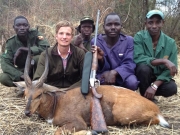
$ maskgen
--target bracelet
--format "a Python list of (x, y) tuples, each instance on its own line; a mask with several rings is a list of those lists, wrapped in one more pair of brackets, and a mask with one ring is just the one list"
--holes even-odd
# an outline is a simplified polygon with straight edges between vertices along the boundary
[(151, 84), (151, 88), (155, 90), (155, 92), (158, 88), (158, 86), (156, 84), (152, 83)]
[(151, 86), (151, 87), (155, 92), (157, 89), (155, 87)]

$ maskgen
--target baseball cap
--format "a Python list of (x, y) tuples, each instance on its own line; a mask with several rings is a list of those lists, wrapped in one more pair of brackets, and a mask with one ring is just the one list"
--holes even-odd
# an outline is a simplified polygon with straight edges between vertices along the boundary
[(85, 16), (80, 20), (80, 24), (81, 24), (86, 21), (91, 22), (93, 25), (94, 21), (90, 16)]
[(163, 20), (164, 18), (164, 14), (159, 10), (152, 10), (148, 12), (146, 16), (147, 19), (148, 17), (148, 19), (154, 15), (159, 15)]

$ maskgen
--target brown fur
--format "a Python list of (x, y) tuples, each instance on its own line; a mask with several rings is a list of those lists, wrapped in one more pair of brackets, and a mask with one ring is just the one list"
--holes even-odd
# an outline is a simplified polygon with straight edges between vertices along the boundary
[[(60, 131), (65, 128), (66, 130), (73, 131), (74, 129), (77, 131), (83, 130), (87, 130), (88, 126), (90, 126), (90, 108), (91, 98), (92, 96), (90, 92), (85, 98), (81, 93), (79, 88), (75, 88), (70, 90), (65, 93), (61, 92), (56, 92), (57, 102), (53, 115), (54, 97), (52, 94), (48, 94), (48, 92), (43, 93), (43, 87), (42, 89), (34, 90), (26, 89), (25, 94), (26, 98), (32, 97), (33, 102), (32, 100), (30, 106), (25, 109), (30, 108), (29, 110), (31, 114), (37, 111), (43, 118), (48, 119), (52, 116), (53, 118), (53, 124), (62, 127), (55, 133), (59, 134)], [(109, 126), (122, 125), (126, 125), (134, 123), (141, 124), (159, 124), (159, 121), (156, 115), (160, 114), (159, 108), (152, 102), (133, 91), (120, 87), (110, 86), (106, 85), (102, 85), (97, 88), (97, 93), (104, 95), (100, 101), (107, 125)], [(42, 96), (38, 96), (42, 93)]]

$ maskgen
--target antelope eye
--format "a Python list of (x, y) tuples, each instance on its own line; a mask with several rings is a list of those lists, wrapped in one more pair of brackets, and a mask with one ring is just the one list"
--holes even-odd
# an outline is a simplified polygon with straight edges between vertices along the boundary
[(36, 99), (40, 98), (42, 95), (43, 94), (41, 94), (37, 96)]

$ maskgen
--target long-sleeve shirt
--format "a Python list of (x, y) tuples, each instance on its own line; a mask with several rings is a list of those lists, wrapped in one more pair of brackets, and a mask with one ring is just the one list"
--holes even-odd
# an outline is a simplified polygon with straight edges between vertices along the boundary
[(136, 64), (138, 64), (143, 63), (148, 65), (153, 68), (154, 73), (157, 78), (157, 80), (167, 81), (171, 81), (170, 80), (172, 77), (168, 68), (164, 65), (155, 66), (151, 65), (151, 61), (157, 59), (167, 59), (169, 60), (177, 66), (177, 46), (174, 39), (171, 38), (165, 34), (161, 31), (161, 32), (158, 43), (157, 44), (156, 49), (154, 52), (153, 47), (152, 38), (147, 30), (142, 30), (135, 34), (134, 39), (134, 60)]
[[(65, 69), (63, 65), (63, 60), (58, 53), (57, 47), (57, 43), (55, 46), (48, 48), (49, 67), (49, 71), (47, 77), (46, 83), (53, 86), (60, 88), (64, 88), (69, 87), (74, 84), (81, 80), (82, 76), (83, 64), (85, 52), (81, 49), (75, 46), (71, 45), (70, 46), (70, 52), (67, 58), (67, 62), (66, 67)], [(35, 73), (33, 78), (34, 80), (39, 79), (42, 75), (45, 69), (45, 57), (46, 55), (45, 50), (40, 56), (38, 63), (37, 69)]]
[[(20, 47), (28, 47), (28, 45), (29, 43), (31, 47), (30, 48), (34, 57), (35, 56), (42, 54), (40, 53), (45, 50), (46, 46), (49, 47), (49, 44), (42, 35), (42, 34), (36, 31), (36, 29), (30, 29), (28, 33), (27, 44), (25, 45), (18, 39), (17, 35), (16, 35), (12, 37), (6, 41), (5, 52), (2, 54), (1, 59), (1, 67), (3, 72), (8, 74), (10, 78), (14, 81), (18, 81), (20, 80), (20, 76), (23, 75), (27, 53), (25, 52), (21, 53), (19, 57), (18, 57), (16, 61), (16, 65), (14, 65), (13, 59), (16, 52)], [(34, 42), (35, 40), (35, 44)]]
[[(131, 36), (127, 36), (122, 34), (120, 34), (120, 37), (116, 44), (112, 47), (110, 49), (107, 45), (106, 41), (103, 39), (102, 34), (101, 34), (97, 36), (97, 46), (99, 46), (104, 52), (104, 65), (100, 67), (104, 67), (102, 69), (98, 69), (97, 76), (105, 71), (108, 71), (113, 70), (117, 71), (119, 75), (120, 75), (124, 82), (126, 79), (126, 78), (130, 76), (130, 75), (134, 75), (134, 70), (136, 66), (133, 60), (133, 50), (134, 48), (133, 39)], [(91, 45), (94, 45), (94, 38), (91, 43)]]

